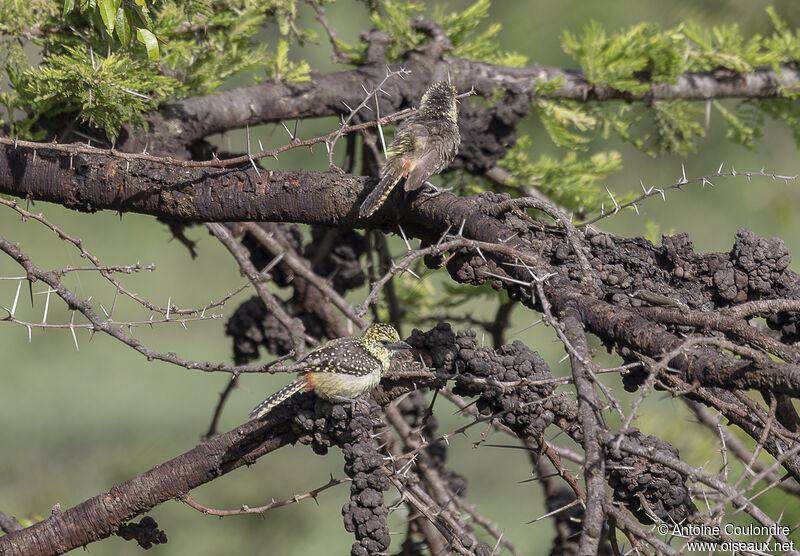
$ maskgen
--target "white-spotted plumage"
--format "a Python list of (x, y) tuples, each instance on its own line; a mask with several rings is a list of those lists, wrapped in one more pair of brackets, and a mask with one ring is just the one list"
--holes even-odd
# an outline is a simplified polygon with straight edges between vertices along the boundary
[(261, 417), (278, 405), (296, 393), (305, 390), (313, 390), (321, 397), (335, 401), (339, 399), (354, 399), (375, 388), (391, 363), (391, 359), (397, 350), (410, 348), (409, 344), (401, 341), (397, 332), (391, 325), (377, 323), (370, 326), (362, 336), (338, 338), (308, 353), (293, 366), (292, 370), (298, 372), (298, 379), (277, 391), (262, 402), (250, 414), (251, 419)]

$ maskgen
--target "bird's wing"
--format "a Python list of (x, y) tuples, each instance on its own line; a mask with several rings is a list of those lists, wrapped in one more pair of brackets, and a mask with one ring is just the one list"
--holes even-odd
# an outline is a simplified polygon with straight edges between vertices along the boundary
[(420, 188), (429, 177), (437, 172), (441, 169), (442, 163), (441, 153), (435, 148), (431, 148), (430, 141), (428, 141), (430, 149), (417, 159), (413, 167), (408, 174), (404, 186), (405, 191), (412, 191)]
[(418, 143), (418, 156), (415, 163), (408, 173), (405, 184), (405, 191), (411, 191), (420, 188), (428, 178), (444, 169), (454, 159), (460, 140), (457, 127), (449, 122), (437, 122), (432, 128), (426, 131), (425, 140)]
[(407, 120), (399, 126), (391, 143), (387, 149), (388, 157), (381, 169), (381, 179), (362, 203), (359, 210), (359, 217), (366, 218), (372, 215), (384, 202), (400, 179), (406, 175), (410, 168), (413, 168), (415, 160), (420, 157), (428, 140), (428, 129), (423, 125)]
[(293, 366), (292, 370), (301, 374), (309, 372), (320, 373), (335, 373), (350, 374), (358, 376), (368, 374), (374, 371), (376, 367), (380, 367), (380, 362), (365, 350), (360, 338), (354, 337), (345, 337), (332, 340), (323, 346), (310, 352)]

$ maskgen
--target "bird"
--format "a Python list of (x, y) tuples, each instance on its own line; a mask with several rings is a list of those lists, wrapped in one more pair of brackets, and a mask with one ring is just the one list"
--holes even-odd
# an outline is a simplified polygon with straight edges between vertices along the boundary
[(308, 353), (293, 365), (298, 374), (298, 378), (268, 397), (250, 412), (250, 419), (261, 418), (297, 392), (314, 390), (317, 395), (330, 401), (339, 402), (353, 401), (363, 394), (375, 388), (390, 365), (392, 359), (399, 350), (410, 349), (410, 345), (400, 339), (397, 331), (392, 325), (381, 323), (374, 323), (366, 329), (361, 337), (351, 336), (334, 339)]
[(456, 156), (460, 142), (460, 135), (457, 123), (456, 89), (448, 82), (438, 82), (431, 85), (422, 96), (419, 107), (415, 113), (398, 125), (393, 139), (387, 150), (387, 158), (381, 169), (379, 182), (362, 203), (359, 212), (361, 218), (368, 218), (382, 205), (401, 178), (405, 177), (405, 191), (412, 191), (421, 187), (431, 175), (441, 172)]

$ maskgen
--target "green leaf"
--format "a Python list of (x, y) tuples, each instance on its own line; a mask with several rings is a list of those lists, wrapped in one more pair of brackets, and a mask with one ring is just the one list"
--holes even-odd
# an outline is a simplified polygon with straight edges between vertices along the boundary
[(159, 51), (157, 39), (152, 32), (146, 29), (137, 29), (137, 39), (144, 45), (151, 60), (159, 60)]
[(119, 6), (118, 1), (112, 0), (98, 0), (98, 5), (101, 17), (109, 35), (113, 34), (115, 23), (116, 13)]
[(653, 139), (660, 152), (673, 152), (686, 155), (691, 152), (696, 152), (696, 137), (705, 136), (705, 131), (698, 121), (702, 109), (682, 99), (675, 100), (660, 100), (652, 103), (653, 115), (653, 120), (655, 124), (656, 134)]
[(115, 21), (117, 35), (122, 45), (126, 47), (129, 46), (131, 39), (131, 15), (127, 9), (121, 6), (118, 10), (116, 16), (116, 23)]
[(97, 50), (93, 54), (92, 63), (87, 62), (91, 56), (89, 47), (81, 42), (73, 46), (65, 46), (63, 54), (50, 54), (47, 63), (27, 69), (19, 80), (18, 90), (30, 105), (40, 107), (37, 116), (51, 117), (66, 113), (75, 113), (77, 118), (104, 132), (113, 141), (122, 125), (128, 123), (141, 125), (145, 123), (143, 113), (156, 108), (173, 94), (178, 84), (174, 79), (158, 74), (159, 67), (132, 50), (118, 49), (104, 57)]
[[(597, 119), (586, 112), (585, 107), (574, 101), (555, 101), (541, 98), (535, 100), (534, 104), (538, 111), (541, 120), (552, 141), (558, 146), (573, 149), (583, 149), (590, 139), (581, 133), (595, 129), (598, 123)], [(570, 131), (576, 129), (578, 133)]]
[(726, 138), (732, 141), (740, 144), (751, 150), (755, 150), (755, 141), (761, 137), (761, 125), (763, 122), (763, 117), (760, 113), (757, 104), (743, 102), (738, 105), (737, 109), (737, 113), (727, 109), (722, 102), (716, 100), (712, 103), (724, 118), (726, 125)]
[(63, 15), (66, 15), (74, 9), (75, 1), (76, 0), (65, 0), (64, 5), (63, 11)]
[(532, 161), (531, 156), (534, 150), (530, 137), (523, 135), (498, 164), (514, 175), (514, 179), (504, 184), (506, 188), (525, 186), (534, 187), (561, 205), (578, 212), (583, 213), (599, 209), (606, 196), (604, 188), (600, 187), (597, 182), (622, 169), (622, 159), (620, 154), (614, 151), (597, 153), (589, 157), (579, 157), (574, 151), (567, 153), (562, 159), (540, 154), (538, 161)]

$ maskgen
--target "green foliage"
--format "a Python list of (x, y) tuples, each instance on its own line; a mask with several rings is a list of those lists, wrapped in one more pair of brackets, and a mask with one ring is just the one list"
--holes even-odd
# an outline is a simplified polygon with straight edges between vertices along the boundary
[[(511, 66), (521, 66), (527, 64), (527, 58), (520, 54), (500, 50), (496, 39), (502, 28), (498, 23), (491, 24), (483, 33), (475, 30), (488, 15), (491, 0), (477, 0), (474, 4), (462, 11), (445, 14), (444, 6), (438, 5), (432, 17), (441, 27), (453, 44), (453, 55), (488, 62)], [(423, 44), (428, 39), (425, 35), (413, 29), (412, 20), (427, 10), (425, 3), (411, 0), (386, 0), (380, 3), (381, 10), (374, 10), (371, 15), (375, 28), (387, 33), (391, 39), (386, 52), (387, 61), (399, 61), (405, 53)], [(338, 45), (354, 64), (362, 63), (366, 58), (366, 44), (353, 45), (337, 40)]]
[(602, 125), (602, 137), (607, 138), (613, 133), (620, 137), (623, 141), (628, 142), (641, 151), (653, 157), (658, 153), (641, 137), (637, 133), (635, 128), (645, 117), (648, 112), (647, 108), (640, 104), (632, 104), (621, 102), (608, 102), (606, 103), (595, 103), (591, 105), (592, 111), (598, 118)]
[(562, 206), (577, 212), (588, 212), (599, 209), (607, 193), (596, 183), (622, 168), (621, 155), (615, 151), (597, 153), (587, 158), (579, 159), (575, 152), (569, 152), (563, 158), (558, 159), (545, 155), (540, 156), (537, 162), (530, 161), (530, 154), (533, 150), (530, 137), (522, 136), (499, 164), (515, 175), (516, 181), (507, 185), (513, 187), (529, 186), (534, 187)]
[(740, 73), (752, 71), (755, 67), (778, 61), (772, 53), (764, 50), (762, 39), (758, 34), (746, 40), (741, 34), (736, 24), (719, 26), (710, 28), (694, 24), (684, 26), (683, 33), (690, 41), (686, 52), (688, 60), (688, 68), (692, 71), (710, 71), (720, 68), (724, 68)]
[(111, 140), (115, 139), (117, 130), (126, 122), (144, 124), (142, 113), (148, 109), (152, 99), (165, 98), (173, 92), (175, 83), (173, 79), (156, 74), (154, 67), (144, 61), (135, 59), (124, 53), (112, 53), (106, 57), (93, 53), (86, 46), (66, 47), (66, 53), (49, 55), (48, 64), (24, 72), (16, 84), (17, 91), (36, 106), (40, 116), (52, 116), (67, 111), (77, 111), (81, 120), (105, 130)]
[[(296, 81), (309, 80), (310, 65), (291, 59), (292, 46), (315, 36), (296, 22), (301, 0), (0, 0), (0, 64), (12, 88), (0, 94), (3, 121), (14, 134), (33, 139), (36, 121), (45, 116), (72, 112), (76, 118), (102, 128), (113, 139), (123, 123), (143, 123), (143, 113), (166, 101), (213, 92), (234, 75), (250, 71), (256, 79), (269, 78)], [(766, 9), (775, 31), (769, 36), (744, 37), (737, 25), (707, 27), (686, 23), (664, 31), (654, 24), (645, 23), (612, 33), (592, 21), (580, 33), (563, 33), (564, 49), (575, 57), (592, 84), (611, 87), (633, 95), (647, 94), (652, 83), (676, 83), (677, 76), (688, 71), (748, 71), (765, 65), (777, 68), (787, 61), (800, 59), (800, 35), (771, 8)], [(702, 106), (681, 100), (659, 101), (648, 105), (618, 101), (580, 102), (550, 98), (562, 85), (561, 78), (547, 83), (537, 83), (534, 108), (555, 146), (571, 150), (585, 150), (593, 137), (614, 134), (648, 154), (692, 152), (704, 132)], [(523, 65), (526, 58), (499, 50), (500, 25), (490, 22), (490, 0), (476, 0), (464, 10), (452, 13), (437, 4), (432, 11), (419, 0), (389, 0), (368, 4), (374, 26), (389, 34), (388, 59), (397, 60), (429, 39), (413, 29), (413, 18), (431, 13), (453, 43), (453, 55), (505, 65)], [(779, 102), (712, 103), (726, 124), (728, 138), (751, 148), (760, 136), (764, 113), (783, 120), (800, 137), (797, 107)], [(21, 33), (35, 36), (42, 53), (38, 68), (32, 69), (19, 42), (5, 38)], [(575, 183), (585, 183), (585, 169), (573, 154), (560, 161), (541, 159), (539, 172), (548, 176), (558, 161), (577, 173)], [(275, 25), (281, 37), (268, 44), (256, 35), (267, 25)], [(356, 63), (364, 58), (365, 47), (340, 44)], [(567, 203), (573, 193), (556, 192)]]
[(769, 6), (766, 10), (775, 29), (773, 35), (764, 39), (764, 45), (767, 50), (773, 53), (774, 57), (772, 63), (775, 68), (775, 61), (786, 60), (800, 60), (800, 30), (797, 30), (793, 33), (785, 21), (781, 19), (773, 7)]
[(655, 124), (655, 133), (654, 142), (658, 152), (668, 151), (683, 154), (695, 151), (695, 138), (705, 134), (704, 129), (697, 120), (703, 111), (696, 105), (684, 100), (654, 101), (651, 106), (653, 119)]
[(659, 223), (649, 219), (645, 220), (645, 232), (644, 236), (646, 240), (650, 241), (654, 245), (660, 245), (661, 239), (662, 237), (660, 224)]
[[(744, 101), (738, 104), (738, 108), (736, 113), (731, 110), (727, 109), (723, 103), (719, 101), (714, 101), (714, 106), (724, 118), (727, 124), (726, 131), (726, 138), (734, 142), (741, 144), (750, 149), (755, 148), (755, 141), (759, 139), (762, 135), (761, 128), (763, 124), (763, 115), (760, 110), (758, 102), (750, 101)], [(750, 120), (749, 124), (745, 122), (745, 118)]]
[(411, 24), (414, 17), (424, 12), (426, 8), (424, 4), (410, 2), (405, 0), (387, 0), (381, 3), (383, 14), (379, 11), (373, 12), (371, 19), (376, 28), (385, 32), (392, 38), (387, 50), (387, 60), (400, 60), (403, 52), (410, 50), (424, 42), (425, 36), (421, 33), (414, 30)]
[(785, 123), (791, 130), (796, 143), (800, 145), (800, 103), (793, 99), (771, 99), (769, 100), (762, 100), (759, 104), (764, 113), (772, 117)]
[(453, 55), (470, 59), (484, 61), (507, 66), (520, 67), (527, 64), (527, 57), (518, 53), (501, 51), (498, 46), (497, 38), (503, 27), (498, 23), (493, 23), (484, 32), (476, 34), (477, 26), (489, 16), (490, 0), (477, 0), (473, 5), (462, 11), (445, 15), (443, 5), (437, 5), (433, 19), (439, 21), (444, 31), (454, 46)]
[(289, 42), (286, 40), (280, 40), (278, 44), (277, 51), (275, 55), (269, 59), (268, 68), (270, 68), (269, 75), (274, 79), (289, 81), (306, 81), (310, 80), (309, 74), (311, 69), (307, 62), (303, 61), (299, 63), (290, 62), (288, 58), (289, 48)]
[[(114, 0), (9, 0), (0, 4), (0, 31), (10, 34), (32, 29), (40, 36), (41, 56), (38, 68), (31, 68), (23, 50), (13, 41), (0, 39), (0, 63), (11, 85), (11, 91), (0, 95), (12, 134), (33, 139), (31, 126), (43, 116), (75, 112), (78, 119), (103, 129), (112, 141), (124, 123), (144, 123), (143, 113), (158, 107), (162, 102), (212, 92), (227, 79), (240, 73), (263, 68), (263, 77), (296, 81), (307, 80), (310, 69), (308, 63), (289, 61), (290, 43), (314, 37), (310, 31), (299, 31), (294, 24), (299, 0)], [(271, 49), (255, 35), (268, 23), (274, 23), (284, 37)], [(26, 118), (11, 117), (20, 110), (27, 112)]]
[(38, 27), (40, 22), (46, 21), (59, 14), (59, 4), (52, 0), (1, 0), (0, 5), (0, 34), (18, 35), (22, 30), (33, 30)]
[[(665, 151), (683, 153), (694, 152), (696, 138), (704, 135), (705, 131), (698, 121), (701, 111), (697, 106), (686, 101), (678, 100), (653, 102), (648, 109), (617, 101), (607, 101), (600, 103), (579, 103), (575, 101), (551, 100), (536, 97), (534, 105), (544, 127), (554, 144), (562, 148), (574, 150), (584, 150), (591, 139), (588, 133), (599, 129), (606, 138), (611, 131), (643, 152), (653, 156)], [(645, 122), (650, 118), (652, 123), (650, 132), (637, 129), (638, 124)]]
[(678, 74), (685, 71), (684, 53), (681, 45), (683, 38), (679, 28), (673, 31), (661, 32), (655, 24), (640, 24), (627, 31), (608, 36), (598, 23), (591, 22), (585, 26), (582, 36), (577, 36), (565, 31), (563, 35), (564, 50), (579, 62), (588, 79), (592, 83), (609, 86), (619, 90), (636, 94), (646, 92), (650, 86), (641, 79), (665, 82), (673, 82)]
[(586, 107), (574, 101), (552, 101), (545, 99), (536, 99), (534, 103), (542, 123), (553, 142), (560, 147), (572, 149), (583, 149), (589, 140), (588, 136), (572, 131), (585, 132), (595, 128), (598, 122), (596, 118), (587, 113)]
[[(800, 59), (800, 32), (793, 32), (771, 7), (766, 10), (776, 31), (766, 38), (757, 35), (745, 38), (737, 25), (722, 25), (711, 28), (690, 23), (665, 31), (652, 24), (642, 24), (609, 35), (597, 22), (588, 23), (580, 35), (563, 33), (563, 47), (580, 65), (590, 83), (609, 87), (632, 94), (648, 93), (651, 83), (675, 83), (677, 75), (687, 72), (714, 71), (724, 69), (733, 72), (750, 72), (759, 67), (768, 66), (780, 70), (780, 65)], [(666, 151), (684, 154), (695, 150), (696, 139), (704, 134), (704, 128), (699, 122), (703, 111), (684, 100), (654, 102), (649, 110), (633, 109), (604, 101), (603, 106), (585, 110), (584, 118), (579, 118), (575, 112), (581, 109), (575, 105), (539, 105), (542, 122), (557, 145), (576, 148), (586, 141), (586, 137), (572, 132), (571, 128), (584, 131), (576, 122), (588, 121), (589, 114), (597, 118), (597, 126), (607, 134), (612, 131), (644, 152), (654, 156)], [(751, 148), (760, 136), (763, 117), (754, 103), (740, 103), (733, 110), (716, 101), (714, 106), (726, 123), (726, 134), (729, 139)], [(650, 119), (653, 123), (652, 133), (633, 133), (630, 128)], [(800, 93), (783, 90), (789, 99)], [(793, 117), (780, 117), (791, 125)]]

